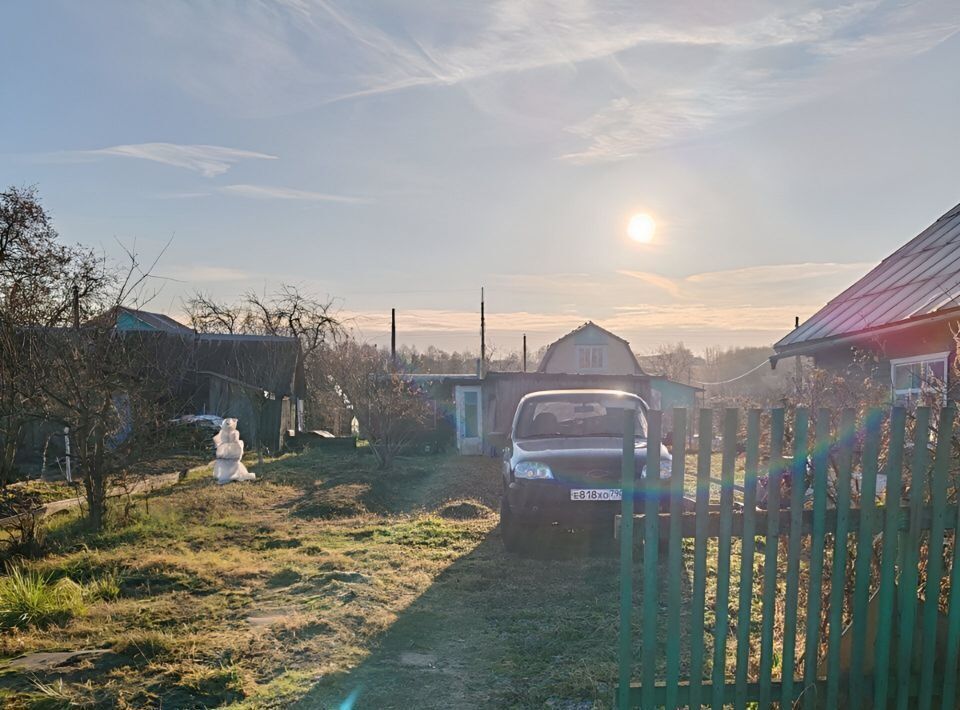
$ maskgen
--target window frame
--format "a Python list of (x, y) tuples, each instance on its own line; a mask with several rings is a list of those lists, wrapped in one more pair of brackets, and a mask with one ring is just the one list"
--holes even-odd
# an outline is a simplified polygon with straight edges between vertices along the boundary
[(942, 363), (944, 376), (943, 382), (942, 403), (947, 404), (947, 392), (949, 385), (949, 363), (950, 351), (945, 351), (920, 355), (890, 359), (890, 379), (892, 399), (895, 405), (902, 396), (909, 402), (920, 397), (924, 391), (923, 382), (920, 387), (902, 388), (896, 388), (896, 370), (898, 366), (911, 365), (917, 364), (922, 366), (928, 363)]
[[(603, 344), (579, 344), (576, 346), (577, 368), (577, 373), (593, 373), (602, 372), (606, 370), (608, 360), (607, 353), (607, 345)], [(593, 366), (593, 355), (599, 352), (599, 366)], [(591, 364), (585, 368), (582, 364), (586, 353), (586, 361)]]

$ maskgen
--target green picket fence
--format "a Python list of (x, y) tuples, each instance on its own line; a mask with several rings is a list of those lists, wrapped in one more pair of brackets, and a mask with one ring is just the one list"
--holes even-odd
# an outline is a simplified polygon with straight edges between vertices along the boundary
[[(905, 409), (871, 410), (858, 422), (854, 412), (817, 411), (813, 427), (809, 411), (798, 409), (788, 418), (783, 410), (747, 412), (743, 436), (739, 410), (726, 410), (720, 422), (723, 440), (719, 486), (712, 486), (714, 412), (701, 410), (696, 471), (687, 471), (685, 456), (675, 452), (670, 481), (658, 479), (662, 413), (650, 411), (648, 476), (635, 482), (633, 466), (633, 418), (625, 417), (622, 512), (618, 520), (621, 584), (618, 707), (699, 707), (910, 708), (957, 708), (958, 653), (960, 649), (960, 564), (952, 564), (954, 532), (960, 525), (960, 513), (951, 446), (955, 410)], [(685, 442), (688, 426), (686, 409), (673, 411), (673, 442)], [(766, 506), (758, 506), (758, 489), (766, 492)], [(886, 480), (885, 490), (877, 496), (877, 480)], [(669, 513), (660, 506), (669, 496)], [(859, 497), (851, 492), (859, 481)]]

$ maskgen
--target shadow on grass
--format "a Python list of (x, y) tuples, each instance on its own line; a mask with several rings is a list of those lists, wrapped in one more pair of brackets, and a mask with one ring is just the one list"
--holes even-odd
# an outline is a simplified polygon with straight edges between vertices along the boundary
[(268, 462), (256, 468), (259, 478), (264, 481), (293, 486), (302, 489), (303, 494), (289, 504), (292, 513), (303, 518), (329, 519), (369, 513), (384, 515), (410, 514), (435, 509), (445, 502), (461, 499), (472, 499), (493, 510), (499, 502), (499, 461), (480, 457), (473, 458), (447, 454), (438, 454), (398, 458), (391, 470), (379, 470), (372, 455), (359, 451), (345, 454), (313, 451)]
[[(606, 529), (571, 533), (554, 529), (537, 536), (523, 557), (503, 551), (498, 529), (436, 577), (429, 589), (403, 610), (386, 632), (376, 642), (374, 651), (354, 670), (322, 678), (296, 706), (302, 708), (337, 707), (352, 697), (359, 708), (534, 707), (548, 703), (555, 707), (592, 707), (595, 700), (608, 707), (616, 680), (619, 578), (617, 548)], [(635, 564), (638, 611), (642, 600), (641, 565)], [(642, 645), (638, 612), (635, 616), (635, 651), (638, 658)], [(667, 632), (662, 622), (657, 634), (662, 644)], [(689, 599), (688, 584), (682, 592)]]

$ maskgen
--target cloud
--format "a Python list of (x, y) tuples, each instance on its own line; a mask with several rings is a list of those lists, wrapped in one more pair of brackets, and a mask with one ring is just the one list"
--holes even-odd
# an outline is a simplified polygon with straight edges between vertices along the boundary
[(350, 204), (364, 204), (372, 202), (369, 198), (318, 192), (284, 187), (243, 184), (234, 184), (221, 187), (220, 191), (227, 194), (256, 199), (268, 199), (291, 200), (314, 202), (330, 202)]
[(693, 301), (727, 305), (764, 303), (771, 304), (782, 303), (820, 305), (875, 266), (874, 262), (834, 263), (803, 262), (795, 263), (753, 266), (693, 274), (681, 277), (670, 277), (647, 272), (621, 270), (616, 273), (634, 279), (668, 296), (674, 301), (687, 302)]
[(228, 267), (195, 265), (174, 267), (170, 273), (173, 279), (201, 284), (206, 283), (219, 283), (237, 281), (248, 281), (254, 278), (251, 274), (242, 270)]
[(198, 172), (207, 177), (213, 177), (225, 173), (235, 164), (243, 160), (258, 159), (274, 160), (278, 157), (263, 153), (220, 146), (206, 145), (188, 145), (169, 143), (144, 143), (140, 144), (119, 145), (93, 150), (69, 151), (57, 155), (67, 159), (87, 160), (102, 157), (122, 157), (140, 159)]
[(575, 164), (620, 161), (663, 147), (699, 139), (713, 132), (738, 128), (764, 117), (816, 99), (883, 71), (890, 62), (927, 51), (960, 32), (960, 18), (953, 13), (944, 18), (909, 5), (891, 10), (877, 2), (859, 2), (833, 9), (776, 17), (741, 28), (741, 45), (729, 40), (707, 68), (687, 71), (657, 82), (626, 82), (620, 94), (587, 116), (567, 125), (564, 130), (579, 140), (579, 147), (560, 154), (560, 159)]

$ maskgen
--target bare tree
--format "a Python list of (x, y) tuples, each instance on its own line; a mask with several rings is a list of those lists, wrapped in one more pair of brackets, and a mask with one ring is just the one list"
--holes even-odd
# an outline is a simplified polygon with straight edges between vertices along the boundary
[(697, 357), (681, 341), (673, 345), (662, 345), (657, 348), (650, 359), (658, 375), (662, 375), (675, 382), (690, 383), (692, 378), (693, 368), (697, 361)]
[(362, 344), (350, 339), (344, 339), (326, 349), (324, 357), (329, 384), (349, 405), (360, 423), (361, 434), (367, 439), (381, 469), (390, 469), (395, 459), (411, 442), (414, 436), (423, 430), (432, 412), (426, 399), (411, 380), (393, 367), (389, 355), (368, 344)]
[(167, 333), (143, 332), (122, 332), (116, 328), (116, 316), (120, 307), (139, 304), (153, 267), (143, 269), (134, 254), (130, 253), (127, 269), (114, 280), (109, 292), (108, 306), (77, 328), (36, 330), (29, 336), (36, 341), (35, 349), (41, 353), (46, 370), (40, 386), (47, 418), (71, 428), (71, 458), (83, 480), (89, 522), (95, 530), (104, 526), (109, 491), (112, 486), (136, 473), (136, 464), (164, 453), (169, 443), (169, 420), (179, 412), (183, 379), (191, 369), (190, 347), (184, 347), (180, 339)]
[[(12, 187), (0, 193), (0, 439), (2, 446), (0, 457), (0, 487), (16, 478), (15, 461), (17, 446), (25, 426), (44, 417), (46, 400), (41, 396), (40, 385), (45, 374), (43, 335), (54, 329), (70, 325), (74, 318), (83, 318), (99, 306), (110, 280), (104, 261), (89, 250), (62, 244), (35, 190)], [(75, 303), (81, 307), (74, 313)]]
[(305, 293), (295, 286), (286, 284), (274, 292), (261, 295), (248, 291), (237, 304), (231, 304), (217, 301), (208, 295), (198, 292), (185, 302), (185, 308), (190, 318), (191, 326), (199, 332), (278, 336), (296, 338), (300, 344), (308, 401), (307, 416), (316, 421), (322, 418), (325, 406), (329, 404), (329, 391), (328, 378), (324, 368), (323, 352), (342, 332), (341, 324), (334, 311), (335, 303), (333, 299), (321, 299)]

